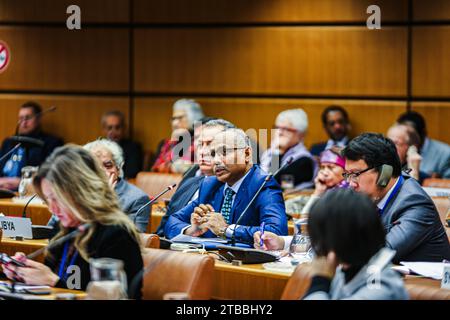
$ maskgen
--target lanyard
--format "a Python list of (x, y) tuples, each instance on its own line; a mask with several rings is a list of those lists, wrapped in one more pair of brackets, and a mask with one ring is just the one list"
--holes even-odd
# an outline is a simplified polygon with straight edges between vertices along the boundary
[[(67, 273), (67, 267), (65, 271), (66, 263), (68, 252), (69, 246), (69, 242), (66, 242), (65, 246), (64, 247), (63, 256), (60, 264), (58, 276), (60, 277), (58, 278), (65, 280)], [(74, 251), (76, 252), (73, 254), (69, 264), (69, 266), (73, 265), (78, 255), (78, 251)], [(63, 275), (64, 273), (64, 277)]]
[(385, 204), (382, 209), (379, 210), (380, 214), (380, 216), (383, 215), (384, 211), (389, 204), (390, 202), (396, 195), (399, 191), (404, 181), (404, 179), (402, 175), (400, 175), (399, 180), (395, 186), (393, 191), (392, 192), (389, 196)]

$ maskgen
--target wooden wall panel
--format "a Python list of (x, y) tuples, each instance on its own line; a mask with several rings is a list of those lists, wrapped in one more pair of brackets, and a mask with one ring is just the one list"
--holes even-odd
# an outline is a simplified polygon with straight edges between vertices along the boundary
[(446, 20), (450, 20), (450, 1), (446, 0), (413, 0), (413, 15), (414, 21), (427, 21)]
[(135, 35), (135, 87), (138, 92), (186, 93), (245, 93), (266, 95), (275, 94), (304, 95), (339, 95), (404, 96), (406, 92), (406, 29), (398, 27), (387, 28), (377, 31), (372, 31), (362, 27), (251, 27), (253, 28), (163, 29), (137, 29)]
[(64, 139), (65, 142), (71, 142), (79, 144), (84, 144), (97, 138), (102, 135), (100, 120), (103, 113), (109, 110), (119, 110), (123, 112), (128, 120), (129, 106), (129, 98), (87, 97), (64, 96), (52, 95), (20, 95), (0, 94), (0, 142), (6, 137), (14, 134), (17, 121), (17, 115), (20, 106), (27, 101), (33, 100), (39, 102), (44, 109), (53, 106), (58, 107), (56, 111), (45, 115), (43, 119), (43, 127), (45, 131), (56, 135)]
[(67, 7), (73, 4), (79, 6), (81, 10), (81, 14), (82, 24), (92, 22), (102, 23), (111, 22), (129, 22), (129, 0), (0, 0), (0, 22), (60, 22), (65, 25), (68, 15), (66, 13)]
[(413, 95), (421, 97), (450, 97), (450, 26), (429, 26), (425, 27), (415, 27), (413, 31), (412, 72)]
[(413, 102), (411, 106), (413, 110), (418, 112), (422, 114), (426, 121), (428, 134), (431, 138), (443, 141), (450, 145), (450, 132), (449, 128), (450, 118), (450, 102)]
[(365, 21), (368, 16), (366, 10), (368, 6), (374, 4), (379, 5), (382, 11), (382, 21), (406, 21), (408, 1), (404, 0), (284, 0), (191, 0), (135, 0), (135, 7), (134, 16), (136, 22), (157, 23), (208, 23), (212, 22), (225, 23), (262, 23), (285, 22), (346, 22)]
[[(334, 100), (294, 99), (266, 99), (258, 98), (246, 99), (240, 98), (236, 99), (230, 98), (198, 98), (197, 101), (201, 104), (206, 115), (224, 118), (234, 123), (245, 130), (252, 128), (257, 129), (267, 129), (269, 134), (278, 113), (286, 109), (301, 107), (307, 112), (309, 120), (309, 129), (305, 142), (308, 147), (314, 142), (318, 142), (327, 139), (321, 123), (320, 117), (324, 108), (332, 104), (339, 104), (346, 108), (352, 121), (352, 135), (356, 135), (366, 131), (385, 133), (390, 125), (394, 123), (399, 114), (406, 110), (406, 102), (355, 100)], [(141, 142), (146, 150), (155, 150), (159, 141), (170, 135), (171, 130), (170, 121), (173, 103), (176, 98), (138, 98), (135, 102), (133, 134), (135, 138)]]
[(11, 52), (11, 59), (9, 67), (1, 74), (0, 89), (7, 90), (33, 90), (104, 92), (128, 91), (128, 72), (129, 64), (128, 33), (127, 29), (83, 29), (79, 31), (70, 31), (64, 28), (0, 27), (0, 38), (8, 44)]

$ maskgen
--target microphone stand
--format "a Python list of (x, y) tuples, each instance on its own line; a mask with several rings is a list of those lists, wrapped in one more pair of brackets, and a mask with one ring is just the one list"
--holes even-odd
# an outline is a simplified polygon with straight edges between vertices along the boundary
[(278, 174), (278, 173), (289, 165), (290, 165), (293, 160), (293, 157), (290, 157), (286, 163), (282, 166), (274, 173), (269, 173), (266, 177), (261, 185), (254, 195), (241, 214), (235, 224), (235, 226), (232, 231), (231, 243), (231, 247), (236, 245), (235, 232), (238, 225), (242, 218), (246, 213), (249, 209), (267, 183), (270, 179)]
[(1, 162), (5, 159), (12, 153), (21, 146), (21, 143), (19, 143), (16, 145), (4, 155), (0, 158), (0, 162)]
[(26, 218), (26, 210), (29, 205), (33, 199), (37, 196), (37, 193), (35, 193), (27, 202), (25, 206), (24, 207), (22, 214), (22, 218)]
[(143, 209), (152, 204), (157, 200), (163, 195), (169, 191), (174, 189), (175, 188), (177, 184), (172, 184), (165, 189), (156, 196), (151, 198), (152, 199), (139, 208), (134, 217), (133, 222), (136, 226), (136, 220), (138, 215)]

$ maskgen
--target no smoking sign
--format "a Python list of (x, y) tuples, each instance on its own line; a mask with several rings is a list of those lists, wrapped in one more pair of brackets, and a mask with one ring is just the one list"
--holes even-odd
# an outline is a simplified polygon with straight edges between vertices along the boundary
[(7, 67), (9, 63), (10, 59), (10, 52), (7, 45), (4, 42), (0, 41), (0, 73), (4, 71)]

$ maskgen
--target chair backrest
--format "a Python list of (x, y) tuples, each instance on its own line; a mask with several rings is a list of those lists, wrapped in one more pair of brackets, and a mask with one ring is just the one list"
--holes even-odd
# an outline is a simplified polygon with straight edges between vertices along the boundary
[[(136, 186), (141, 189), (151, 197), (157, 195), (167, 187), (175, 183), (178, 185), (182, 178), (181, 174), (158, 173), (152, 172), (139, 172), (136, 178)], [(166, 193), (162, 198), (170, 199), (177, 189), (175, 187), (174, 189)]]
[(143, 299), (150, 300), (161, 300), (168, 293), (186, 293), (190, 300), (207, 300), (211, 298), (214, 269), (214, 258), (210, 256), (191, 253), (184, 253), (173, 251), (158, 249), (144, 249), (143, 255), (144, 265), (149, 271), (144, 275), (142, 294), (143, 292)]
[(426, 179), (424, 179), (423, 184), (422, 182), (423, 187), (445, 188), (450, 188), (450, 179), (429, 178), (428, 178)]
[(282, 294), (281, 300), (297, 300), (302, 298), (309, 288), (311, 283), (311, 275), (310, 268), (309, 264), (302, 264), (297, 267), (288, 281)]
[(435, 205), (440, 217), (441, 221), (445, 227), (446, 224), (446, 220), (450, 207), (450, 198), (448, 197), (432, 197), (432, 199)]
[(142, 244), (144, 247), (145, 248), (152, 248), (159, 249), (160, 245), (160, 241), (159, 236), (155, 234), (141, 233), (141, 238)]
[(416, 284), (406, 284), (405, 287), (408, 292), (411, 300), (450, 300), (450, 290), (437, 288), (433, 287)]

